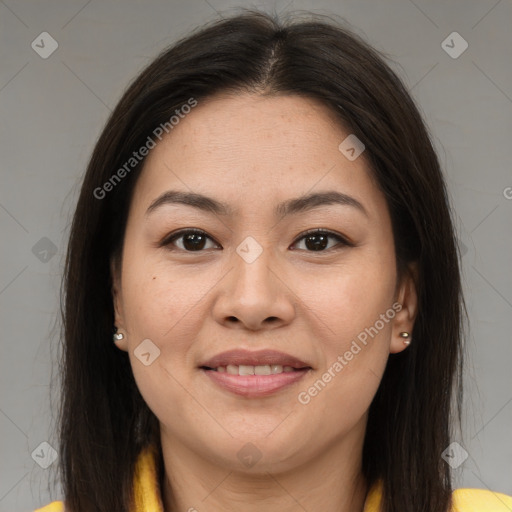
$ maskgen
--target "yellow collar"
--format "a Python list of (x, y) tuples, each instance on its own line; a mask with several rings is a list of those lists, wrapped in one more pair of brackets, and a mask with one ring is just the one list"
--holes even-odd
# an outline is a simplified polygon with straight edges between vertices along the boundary
[[(164, 512), (162, 498), (158, 480), (156, 460), (157, 456), (156, 448), (152, 446), (142, 451), (137, 460), (135, 471), (134, 482), (135, 508), (130, 512)], [(379, 484), (370, 490), (365, 503), (364, 512), (378, 512), (381, 498), (381, 489)]]
[[(164, 512), (161, 493), (157, 471), (157, 457), (159, 457), (156, 447), (153, 446), (142, 451), (137, 458), (134, 480), (135, 506), (130, 512)], [(512, 497), (501, 493), (479, 489), (458, 489), (454, 491), (451, 512), (512, 512)], [(382, 495), (382, 484), (380, 482), (371, 488), (366, 500), (363, 512), (379, 512)], [(64, 501), (55, 501), (41, 508), (33, 512), (65, 512)]]

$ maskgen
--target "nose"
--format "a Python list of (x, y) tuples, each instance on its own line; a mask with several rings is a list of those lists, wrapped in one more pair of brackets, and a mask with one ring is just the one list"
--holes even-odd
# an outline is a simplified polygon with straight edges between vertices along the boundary
[(271, 249), (265, 247), (256, 258), (246, 258), (243, 252), (234, 252), (230, 265), (232, 269), (223, 281), (219, 282), (218, 296), (213, 308), (213, 314), (217, 322), (225, 326), (251, 330), (274, 329), (290, 323), (295, 315), (294, 294), (281, 265), (273, 258)]

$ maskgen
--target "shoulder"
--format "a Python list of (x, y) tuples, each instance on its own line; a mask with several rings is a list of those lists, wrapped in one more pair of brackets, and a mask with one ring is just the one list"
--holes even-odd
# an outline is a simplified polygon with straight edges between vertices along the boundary
[(34, 510), (34, 512), (65, 512), (64, 503), (65, 502), (59, 501), (55, 501), (41, 508)]
[(512, 497), (501, 493), (495, 492), (489, 490), (462, 488), (454, 490), (453, 497), (452, 512), (510, 512), (512, 509)]

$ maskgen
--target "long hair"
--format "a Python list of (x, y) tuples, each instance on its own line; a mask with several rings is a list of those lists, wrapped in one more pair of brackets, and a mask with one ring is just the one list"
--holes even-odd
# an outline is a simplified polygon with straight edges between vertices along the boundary
[(72, 223), (63, 284), (62, 404), (59, 417), (61, 476), (66, 507), (73, 512), (117, 512), (130, 510), (134, 465), (141, 448), (159, 442), (158, 421), (139, 394), (126, 353), (118, 350), (112, 342), (114, 317), (110, 261), (121, 256), (128, 210), (136, 181), (145, 158), (126, 166), (135, 152), (145, 144), (159, 126), (169, 126), (169, 119), (193, 99), (198, 102), (219, 92), (251, 92), (268, 95), (298, 95), (319, 100), (339, 118), (340, 124), (363, 141), (370, 172), (386, 198), (391, 216), (398, 272), (403, 273), (410, 262), (417, 262), (418, 313), (412, 335), (414, 342), (406, 351), (390, 355), (382, 381), (370, 408), (363, 452), (363, 471), (369, 485), (383, 481), (383, 512), (439, 512), (448, 510), (452, 488), (449, 466), (441, 459), (441, 452), (449, 445), (453, 411), (460, 417), (463, 311), (457, 247), (446, 188), (430, 136), (417, 107), (404, 86), (385, 61), (385, 57), (341, 24), (322, 16), (284, 21), (262, 12), (250, 10), (226, 19), (213, 21), (166, 49), (139, 74), (118, 102), (96, 144), (86, 172)]

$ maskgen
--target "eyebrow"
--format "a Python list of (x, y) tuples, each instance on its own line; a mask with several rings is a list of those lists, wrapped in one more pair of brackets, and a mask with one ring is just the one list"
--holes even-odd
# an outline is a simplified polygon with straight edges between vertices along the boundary
[[(308, 211), (321, 206), (336, 204), (340, 205), (353, 207), (368, 217), (368, 213), (360, 202), (351, 196), (335, 191), (327, 191), (323, 192), (313, 193), (285, 201), (275, 206), (274, 213), (276, 217), (283, 217)], [(147, 215), (164, 205), (171, 204), (180, 204), (194, 207), (201, 210), (223, 216), (232, 216), (236, 211), (228, 205), (220, 202), (210, 197), (201, 194), (170, 190), (162, 194), (151, 203), (146, 212)]]

